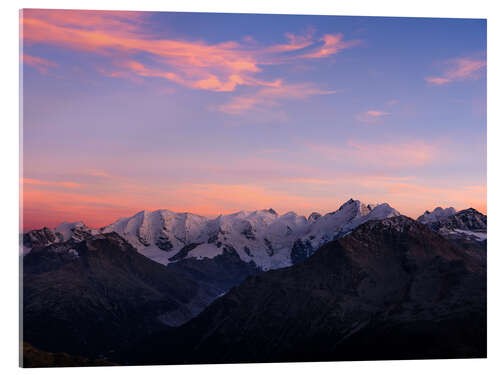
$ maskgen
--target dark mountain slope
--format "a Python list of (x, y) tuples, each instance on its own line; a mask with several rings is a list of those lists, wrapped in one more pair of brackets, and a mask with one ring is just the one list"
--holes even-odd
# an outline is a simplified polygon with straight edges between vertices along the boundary
[(363, 224), (347, 236), (324, 246), (308, 259), (290, 268), (271, 271), (251, 277), (212, 304), (200, 315), (176, 330), (150, 338), (132, 351), (123, 354), (122, 360), (132, 363), (205, 363), (346, 360), (481, 357), (486, 356), (486, 270), (481, 261), (432, 231), (426, 226), (403, 216)]
[(23, 339), (42, 350), (82, 355), (89, 358), (104, 357), (142, 337), (168, 328), (165, 324), (173, 326), (184, 322), (197, 314), (217, 297), (255, 271), (254, 265), (242, 262), (229, 248), (220, 256), (198, 262), (194, 265), (180, 262), (173, 266), (166, 267), (143, 256), (118, 235), (112, 234), (98, 235), (81, 242), (67, 242), (33, 250), (23, 258)]
[(450, 230), (461, 230), (482, 232), (486, 233), (487, 225), (487, 216), (483, 214), (472, 208), (468, 208), (470, 209), (463, 210), (434, 222), (430, 223), (431, 227), (435, 230), (445, 229)]
[(486, 238), (487, 226), (487, 216), (472, 208), (471, 208), (448, 214), (443, 217), (433, 218), (428, 215), (422, 215), (418, 220), (428, 225), (433, 230), (463, 249), (470, 254), (481, 258), (484, 263), (486, 263), (486, 252), (487, 242)]

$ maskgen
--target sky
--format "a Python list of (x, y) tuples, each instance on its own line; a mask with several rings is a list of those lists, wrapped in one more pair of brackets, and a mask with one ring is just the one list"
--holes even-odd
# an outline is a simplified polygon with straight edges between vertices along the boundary
[(351, 197), (367, 203), (388, 203), (405, 215), (416, 218), (426, 210), (436, 207), (474, 208), (486, 214), (486, 20), (454, 19), (144, 12), (34, 10), (29, 8), (20, 13), (22, 87), (22, 226), (24, 230), (78, 221), (97, 228), (142, 210), (167, 209), (209, 216), (271, 207), (280, 213), (292, 211), (303, 215), (332, 212)]

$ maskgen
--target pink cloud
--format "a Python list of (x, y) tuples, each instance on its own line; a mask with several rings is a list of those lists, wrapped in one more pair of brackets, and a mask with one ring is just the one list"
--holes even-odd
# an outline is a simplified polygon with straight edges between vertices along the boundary
[(273, 107), (278, 106), (280, 101), (285, 100), (299, 100), (306, 99), (312, 96), (319, 95), (327, 95), (337, 93), (333, 90), (323, 90), (311, 84), (289, 84), (278, 80), (275, 84), (260, 89), (256, 92), (248, 95), (237, 96), (228, 102), (216, 108), (225, 113), (235, 115), (239, 115), (258, 108)]
[(85, 174), (89, 176), (96, 177), (107, 178), (111, 178), (112, 176), (111, 174), (103, 170), (90, 170), (85, 173)]
[(437, 85), (440, 85), (451, 82), (451, 79), (440, 77), (426, 77), (425, 80), (429, 83)]
[(23, 185), (38, 185), (57, 186), (73, 188), (80, 187), (81, 185), (77, 183), (73, 182), (63, 181), (48, 181), (29, 178), (24, 178), (20, 180)]
[(369, 110), (367, 111), (362, 113), (355, 116), (356, 119), (361, 122), (368, 123), (374, 123), (379, 122), (381, 118), (390, 114), (390, 113), (380, 110)]
[[(30, 9), (22, 11), (21, 22), (21, 32), (23, 41), (27, 46), (35, 44), (48, 44), (107, 56), (113, 63), (115, 67), (100, 68), (99, 71), (108, 76), (117, 78), (150, 77), (167, 79), (181, 85), (196, 89), (223, 92), (233, 91), (239, 86), (267, 86), (273, 83), (257, 79), (256, 75), (268, 64), (279, 64), (283, 62), (283, 56), (276, 56), (283, 52), (310, 48), (314, 51), (286, 58), (317, 58), (329, 56), (356, 44), (356, 41), (346, 42), (341, 34), (325, 35), (319, 39), (322, 45), (316, 48), (318, 40), (313, 37), (314, 32), (310, 31), (305, 35), (285, 34), (289, 43), (268, 47), (256, 48), (254, 41), (247, 38), (244, 44), (234, 41), (212, 44), (196, 41), (177, 40), (157, 37), (144, 32), (143, 26), (147, 21), (148, 14), (139, 12), (91, 11), (48, 10), (38, 10)], [(134, 57), (145, 52), (150, 58), (147, 64), (137, 62)]]
[[(109, 56), (112, 61), (119, 55), (121, 61), (125, 57), (143, 53), (150, 54), (152, 61), (149, 67), (136, 62), (118, 65), (127, 72), (142, 76), (160, 77), (171, 80), (177, 83), (206, 90), (221, 91), (232, 91), (239, 84), (254, 84), (253, 75), (261, 70), (257, 65), (257, 59), (253, 54), (243, 50), (240, 44), (233, 42), (228, 42), (210, 45), (199, 41), (195, 42), (167, 39), (158, 39), (144, 33), (141, 28), (147, 15), (133, 12), (117, 12), (115, 17), (115, 12), (87, 11), (65, 11), (25, 10), (21, 18), (23, 42), (29, 45), (43, 43)], [(115, 71), (106, 73), (117, 77), (124, 76), (124, 72)]]
[(267, 48), (266, 51), (267, 53), (271, 52), (287, 52), (300, 50), (310, 46), (314, 43), (314, 31), (311, 27), (304, 35), (299, 35), (292, 33), (285, 33), (285, 36), (289, 43), (274, 45)]
[(345, 146), (333, 146), (318, 144), (313, 144), (308, 146), (311, 150), (319, 153), (330, 160), (341, 161), (349, 160), (351, 162), (364, 166), (369, 166), (397, 168), (406, 167), (420, 167), (429, 164), (438, 154), (438, 148), (431, 144), (422, 141), (418, 141), (387, 143), (365, 143), (350, 140)]
[(382, 111), (374, 110), (370, 110), (364, 113), (369, 116), (376, 117), (378, 117), (388, 115), (389, 113)]
[(486, 65), (486, 61), (477, 59), (467, 58), (458, 58), (456, 59), (452, 59), (447, 62), (448, 67), (441, 76), (434, 76), (426, 77), (425, 79), (428, 83), (436, 85), (441, 85), (456, 81), (459, 81), (478, 78), (480, 72)]
[(52, 67), (56, 67), (59, 65), (51, 61), (38, 57), (26, 54), (23, 54), (20, 59), (22, 63), (26, 64), (35, 68), (41, 73), (45, 74), (48, 73), (49, 68)]
[[(345, 49), (351, 48), (361, 43), (361, 40), (343, 41), (344, 36), (340, 33), (336, 34), (325, 34), (319, 38), (315, 38), (315, 29), (309, 28), (304, 34), (285, 33), (287, 43), (274, 45), (263, 49), (263, 56), (270, 53), (295, 52), (293, 55), (281, 55), (278, 61), (285, 61), (291, 59), (300, 59), (325, 58), (336, 54)], [(272, 57), (276, 60), (276, 55)]]
[(347, 42), (343, 41), (343, 34), (325, 34), (320, 40), (324, 43), (320, 48), (315, 51), (308, 54), (304, 55), (304, 57), (309, 58), (323, 58), (335, 54), (344, 49), (353, 47), (357, 45), (361, 42), (357, 40)]
[(360, 174), (356, 174), (350, 173), (348, 174), (336, 174), (335, 178), (327, 179), (310, 178), (304, 177), (296, 178), (292, 178), (288, 181), (299, 183), (309, 184), (316, 185), (328, 185), (349, 184), (353, 184), (362, 183), (367, 181), (376, 182), (374, 183), (387, 182), (410, 181), (416, 178), (413, 176), (392, 176), (382, 175)]

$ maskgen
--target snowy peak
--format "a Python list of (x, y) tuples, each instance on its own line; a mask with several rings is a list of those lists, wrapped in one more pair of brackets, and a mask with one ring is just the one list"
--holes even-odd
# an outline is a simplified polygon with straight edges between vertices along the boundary
[(443, 209), (439, 207), (432, 212), (427, 211), (417, 220), (427, 225), (433, 230), (447, 237), (456, 238), (464, 238), (479, 241), (485, 240), (487, 235), (487, 216), (472, 208), (467, 209), (456, 212), (454, 208)]
[(344, 203), (340, 206), (339, 211), (348, 209), (354, 207), (359, 207), (360, 203), (360, 201), (359, 200), (355, 200), (351, 198), (349, 200)]
[(451, 207), (444, 209), (441, 207), (436, 207), (432, 212), (428, 211), (427, 211), (417, 219), (420, 222), (426, 224), (438, 221), (442, 219), (452, 215), (456, 213), (456, 212), (455, 208)]
[[(364, 216), (368, 214), (372, 210), (372, 206), (363, 203), (358, 200), (355, 200), (351, 198), (343, 204), (342, 204), (337, 212), (343, 212), (345, 216), (346, 215), (354, 214), (356, 216)], [(335, 212), (331, 213), (334, 214)]]
[(370, 220), (376, 220), (394, 217), (396, 216), (400, 216), (401, 214), (396, 210), (386, 203), (382, 203), (382, 204), (377, 205), (372, 209), (370, 211), (366, 216)]
[(63, 236), (63, 240), (66, 241), (70, 239), (73, 234), (74, 230), (77, 229), (81, 230), (86, 228), (84, 224), (80, 222), (69, 223), (67, 222), (63, 222), (55, 228), (55, 233), (59, 233)]
[[(178, 251), (188, 244), (199, 242), (206, 241), (203, 230), (208, 220), (201, 216), (188, 213), (178, 213), (168, 210), (157, 210), (155, 211), (142, 211), (129, 218), (123, 218), (118, 220), (112, 224), (101, 229), (103, 233), (115, 232), (127, 240), (133, 246), (141, 252), (145, 249), (150, 249), (142, 254), (156, 261), (167, 264), (169, 256), (164, 253), (174, 250)], [(172, 256), (176, 254), (168, 254)]]
[(81, 222), (67, 223), (69, 222), (63, 222), (55, 228), (49, 228), (45, 227), (41, 229), (29, 231), (30, 232), (24, 234), (22, 240), (23, 244), (22, 249), (23, 254), (27, 254), (34, 248), (39, 248), (54, 244), (70, 241), (79, 242), (99, 233), (99, 231), (94, 229), (89, 228)]
[(378, 205), (368, 205), (356, 200), (351, 199), (340, 206), (339, 210), (330, 213), (317, 218), (310, 226), (309, 237), (306, 241), (311, 244), (312, 249), (316, 249), (324, 244), (348, 233), (360, 225), (368, 221), (382, 219), (400, 215), (401, 214), (386, 203)]
[(473, 208), (468, 208), (470, 209), (463, 210), (442, 219), (439, 222), (442, 226), (448, 229), (454, 229), (474, 231), (482, 232), (486, 232), (487, 228), (487, 217)]
[[(235, 252), (244, 262), (252, 262), (264, 270), (289, 266), (309, 256), (323, 244), (348, 233), (364, 222), (397, 216), (400, 214), (387, 204), (369, 205), (350, 198), (338, 210), (322, 216), (318, 213), (311, 213), (308, 218), (291, 211), (280, 215), (272, 208), (253, 211), (241, 211), (212, 219), (189, 213), (177, 213), (169, 210), (141, 211), (130, 217), (120, 219), (96, 232), (105, 233), (114, 232), (123, 238), (146, 257), (163, 264), (167, 264), (189, 258), (199, 259), (216, 257), (226, 251)], [(65, 241), (71, 238), (75, 240), (84, 239), (89, 230), (81, 223), (64, 223), (53, 230), (48, 229), (30, 232), (30, 236), (44, 244)]]
[(367, 204), (363, 203), (358, 200), (351, 199), (346, 202), (340, 206), (339, 210), (330, 214), (335, 214), (338, 212), (342, 211), (344, 217), (347, 216), (352, 216), (353, 218), (358, 217), (363, 217), (369, 215), (375, 208), (383, 206), (388, 208), (398, 215), (400, 214), (386, 203), (380, 204)]
[(315, 221), (321, 217), (322, 215), (316, 212), (314, 212), (310, 214), (307, 220), (310, 221)]

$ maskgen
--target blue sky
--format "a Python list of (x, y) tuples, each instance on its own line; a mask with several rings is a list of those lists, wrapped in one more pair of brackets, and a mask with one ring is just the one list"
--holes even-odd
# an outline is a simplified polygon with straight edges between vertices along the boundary
[(25, 226), (53, 225), (64, 220), (84, 220), (90, 225), (98, 226), (141, 209), (167, 208), (209, 215), (272, 206), (282, 213), (292, 210), (303, 214), (332, 211), (351, 196), (369, 202), (388, 202), (403, 213), (414, 216), (437, 205), (486, 210), (486, 20), (172, 13), (25, 10), (22, 15), (24, 93), (24, 192)]

